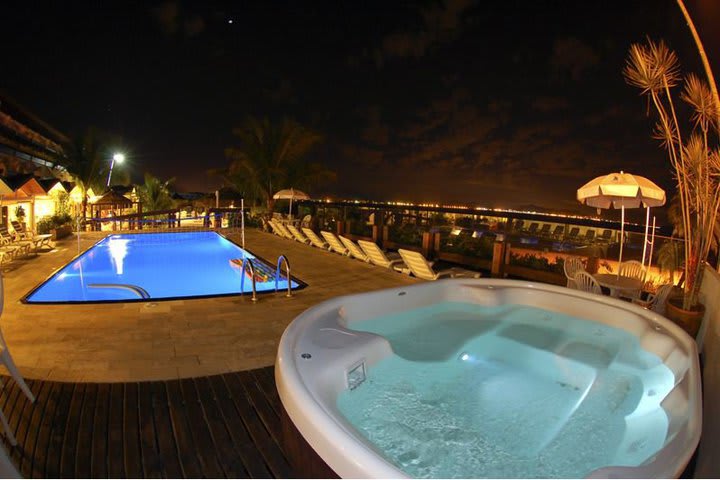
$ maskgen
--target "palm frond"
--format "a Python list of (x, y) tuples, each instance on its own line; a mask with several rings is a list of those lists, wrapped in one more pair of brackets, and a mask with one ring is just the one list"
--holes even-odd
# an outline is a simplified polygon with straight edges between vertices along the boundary
[(707, 130), (709, 125), (715, 121), (717, 117), (717, 110), (714, 98), (708, 85), (697, 76), (692, 73), (687, 76), (684, 88), (680, 98), (687, 103), (693, 108), (692, 120), (694, 121), (696, 126), (701, 126), (703, 130)]

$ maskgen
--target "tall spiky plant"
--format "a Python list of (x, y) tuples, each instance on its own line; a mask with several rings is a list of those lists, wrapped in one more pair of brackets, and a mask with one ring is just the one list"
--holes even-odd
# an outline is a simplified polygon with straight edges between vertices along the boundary
[(654, 135), (666, 149), (676, 180), (682, 215), (682, 231), (684, 235), (684, 264), (685, 274), (683, 308), (689, 310), (696, 308), (699, 301), (699, 293), (704, 265), (711, 249), (720, 206), (720, 152), (717, 147), (720, 128), (716, 114), (718, 107), (708, 86), (696, 76), (692, 74), (686, 78), (680, 96), (692, 109), (690, 133), (683, 137), (671, 90), (682, 82), (677, 56), (662, 42), (656, 43), (648, 39), (646, 45), (632, 44), (623, 74), (628, 84), (640, 88), (658, 115)]

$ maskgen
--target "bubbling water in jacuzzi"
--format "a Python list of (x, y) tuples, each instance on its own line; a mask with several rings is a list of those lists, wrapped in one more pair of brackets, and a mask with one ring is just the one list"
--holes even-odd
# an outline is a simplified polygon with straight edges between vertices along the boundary
[(432, 306), (350, 323), (347, 328), (375, 333), (388, 339), (395, 353), (369, 368), (366, 380), (354, 389), (341, 392), (336, 403), (340, 411), (388, 460), (413, 477), (581, 477), (598, 468), (610, 465), (639, 466), (665, 445), (669, 420), (660, 403), (674, 385), (674, 376), (660, 358), (642, 349), (636, 335), (599, 323), (522, 305), (484, 307), (469, 303), (443, 302)]

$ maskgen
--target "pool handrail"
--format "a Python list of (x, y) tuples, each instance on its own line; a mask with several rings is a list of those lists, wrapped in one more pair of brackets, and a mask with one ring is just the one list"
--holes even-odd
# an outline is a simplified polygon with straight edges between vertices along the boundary
[(291, 285), (290, 264), (288, 259), (285, 254), (281, 254), (278, 258), (277, 262), (277, 266), (275, 276), (275, 292), (279, 291), (278, 290), (278, 285), (280, 274), (281, 266), (283, 259), (286, 267), (286, 276), (288, 284), (286, 297), (292, 297)]
[(150, 294), (143, 288), (139, 286), (135, 285), (127, 284), (107, 284), (88, 284), (88, 287), (93, 288), (113, 288), (122, 289), (126, 290), (131, 291), (143, 299), (147, 299), (151, 298)]
[(252, 293), (251, 302), (257, 302), (256, 288), (255, 269), (252, 262), (250, 258), (244, 257), (243, 259), (241, 271), (241, 295), (244, 295), (244, 285), (245, 277), (246, 265), (249, 265), (249, 270), (251, 275), (252, 285)]

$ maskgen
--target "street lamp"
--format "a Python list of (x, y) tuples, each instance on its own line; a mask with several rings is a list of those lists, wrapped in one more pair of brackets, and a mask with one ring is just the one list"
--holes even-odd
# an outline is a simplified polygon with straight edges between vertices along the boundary
[(124, 154), (120, 153), (115, 153), (112, 158), (109, 172), (107, 181), (107, 185), (108, 189), (110, 187), (111, 179), (113, 168), (116, 162), (118, 163), (122, 163), (126, 159), (125, 158)]

